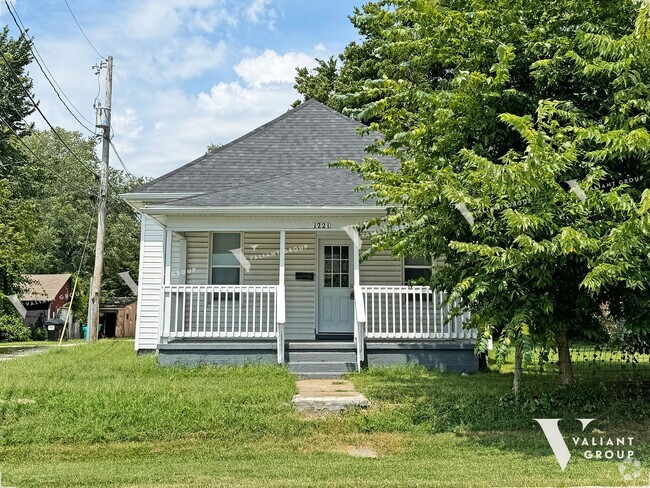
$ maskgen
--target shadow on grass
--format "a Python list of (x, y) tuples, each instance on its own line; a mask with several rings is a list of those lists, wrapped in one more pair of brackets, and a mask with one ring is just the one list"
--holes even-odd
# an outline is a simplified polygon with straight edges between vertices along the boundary
[[(350, 376), (356, 387), (368, 396), (374, 407), (367, 412), (351, 412), (348, 421), (359, 431), (398, 431), (451, 432), (461, 434), (494, 432), (497, 439), (501, 439), (499, 432), (535, 432), (536, 437), (545, 442), (535, 418), (598, 418), (601, 430), (610, 427), (630, 429), (639, 424), (647, 424), (650, 417), (650, 381), (580, 381), (570, 387), (560, 387), (544, 379), (533, 377), (525, 379), (525, 385), (517, 398), (511, 391), (512, 375), (490, 372), (465, 375), (438, 372), (410, 366), (375, 369)], [(579, 433), (579, 424), (574, 427)]]

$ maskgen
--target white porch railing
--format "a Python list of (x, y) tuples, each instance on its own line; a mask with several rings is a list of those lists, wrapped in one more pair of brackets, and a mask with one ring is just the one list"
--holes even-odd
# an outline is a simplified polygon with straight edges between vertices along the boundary
[(355, 284), (354, 289), (355, 320), (354, 327), (354, 338), (356, 343), (357, 355), (357, 371), (361, 371), (361, 366), (365, 356), (365, 342), (364, 338), (365, 332), (365, 324), (367, 320), (366, 311), (364, 304), (362, 287)]
[(468, 312), (449, 321), (450, 307), (443, 304), (445, 296), (442, 292), (434, 291), (426, 286), (360, 286), (363, 299), (362, 305), (365, 311), (365, 338), (377, 339), (473, 339), (477, 337), (476, 330), (463, 329), (463, 322), (469, 318)]
[(235, 338), (248, 339), (277, 337), (279, 329), (278, 324), (278, 285), (233, 286), (227, 285), (162, 285), (162, 297), (164, 305), (162, 339), (192, 338)]

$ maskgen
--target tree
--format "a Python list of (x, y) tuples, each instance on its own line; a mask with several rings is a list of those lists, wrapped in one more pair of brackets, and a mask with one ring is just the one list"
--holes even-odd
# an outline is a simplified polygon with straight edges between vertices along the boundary
[[(38, 218), (38, 230), (34, 239), (34, 251), (28, 266), (32, 273), (60, 273), (65, 271), (76, 273), (86, 247), (78, 288), (81, 297), (87, 293), (89, 278), (93, 272), (94, 232), (97, 217), (96, 198), (98, 183), (93, 172), (98, 173), (100, 164), (96, 152), (97, 140), (93, 137), (85, 137), (79, 132), (56, 128), (59, 138), (51, 131), (34, 131), (25, 141), (37, 158), (23, 171), (24, 178), (32, 180), (36, 189), (33, 202)], [(139, 223), (131, 210), (115, 193), (124, 193), (144, 183), (144, 179), (134, 177), (111, 167), (109, 173), (110, 184), (105, 246), (104, 278), (102, 282), (102, 296), (129, 296), (131, 291), (117, 273), (128, 270), (132, 276), (137, 276), (139, 248)], [(79, 299), (77, 312), (82, 312), (86, 304)], [(67, 147), (74, 151), (74, 157)]]
[[(335, 83), (339, 76), (336, 58), (331, 57), (327, 60), (316, 59), (318, 65), (311, 70), (305, 67), (296, 68), (297, 75), (296, 75), (294, 88), (302, 94), (305, 100), (314, 99), (326, 105), (330, 105), (335, 103), (332, 97), (335, 93)], [(300, 99), (293, 104), (294, 107), (300, 104)]]
[[(375, 160), (342, 163), (363, 176), (371, 196), (390, 209), (387, 217), (368, 222), (384, 231), (374, 236), (370, 252), (390, 248), (394, 254), (444, 258), (446, 263), (433, 274), (431, 285), (448, 292), (450, 302), (458, 299), (472, 311), (471, 324), (482, 332), (476, 349), (483, 352), (491, 335), (499, 337), (498, 353), (503, 358), (514, 345), (518, 366), (514, 387), (519, 388), (522, 362), (534, 343), (558, 349), (563, 384), (572, 382), (570, 344), (578, 337), (596, 337), (602, 332), (598, 318), (607, 304), (619, 318), (631, 319), (638, 331), (648, 330), (647, 313), (648, 260), (647, 194), (639, 180), (609, 188), (604, 184), (633, 176), (647, 176), (649, 95), (647, 4), (642, 7), (634, 24), (637, 3), (563, 0), (555, 2), (437, 0), (385, 0), (364, 5), (351, 19), (373, 48), (376, 76), (362, 83), (358, 90), (340, 91), (330, 98), (386, 136), (373, 149), (401, 160), (398, 173), (387, 171)], [(344, 64), (339, 71), (354, 72), (355, 67)]]
[(222, 146), (222, 144), (218, 144), (212, 143), (207, 146), (206, 153), (207, 154), (214, 152)]
[(24, 120), (34, 109), (26, 93), (32, 90), (32, 82), (26, 72), (26, 67), (31, 61), (31, 54), (28, 40), (22, 36), (17, 39), (10, 38), (6, 26), (0, 33), (0, 50), (4, 57), (0, 58), (0, 299), (5, 295), (16, 293), (19, 289), (29, 256), (34, 228), (34, 221), (30, 202), (24, 200), (21, 196), (29, 192), (29, 184), (14, 177), (17, 171), (25, 162), (25, 155), (21, 152), (19, 138), (29, 133), (30, 127)]

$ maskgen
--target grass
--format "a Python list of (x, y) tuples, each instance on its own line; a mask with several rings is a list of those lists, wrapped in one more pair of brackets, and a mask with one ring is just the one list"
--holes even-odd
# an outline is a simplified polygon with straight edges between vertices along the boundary
[[(574, 374), (578, 376), (587, 377), (591, 376), (601, 377), (605, 375), (615, 375), (624, 377), (636, 374), (650, 379), (650, 354), (632, 354), (616, 349), (612, 349), (607, 346), (596, 346), (592, 344), (572, 344), (571, 352)], [(536, 347), (531, 354), (530, 362), (524, 365), (524, 369), (530, 374), (535, 373), (542, 373), (548, 376), (559, 375), (558, 356), (557, 351), (548, 351), (544, 360), (540, 361), (543, 352)], [(509, 361), (504, 364), (497, 366), (495, 361), (494, 369), (504, 372), (513, 372), (514, 363), (514, 350), (510, 350)]]
[[(296, 388), (294, 378), (282, 367), (205, 368), (159, 368), (152, 356), (136, 357), (128, 341), (101, 341), (97, 344), (52, 350), (42, 354), (0, 363), (0, 469), (6, 486), (267, 486), (554, 486), (642, 484), (638, 479), (625, 482), (615, 461), (586, 461), (577, 450), (564, 473), (560, 470), (541, 431), (532, 419), (537, 415), (570, 419), (586, 415), (597, 420), (592, 426), (612, 436), (634, 435), (636, 455), (643, 463), (643, 477), (650, 476), (650, 420), (648, 384), (631, 384), (626, 392), (612, 384), (589, 385), (558, 392), (530, 377), (528, 391), (517, 400), (508, 393), (512, 375), (498, 372), (463, 376), (407, 367), (380, 369), (350, 375), (349, 379), (369, 397), (374, 407), (367, 412), (353, 411), (332, 418), (302, 420), (289, 405)], [(378, 459), (357, 458), (347, 454), (351, 448), (373, 448), (379, 455)], [(564, 434), (579, 430), (568, 421), (562, 427)]]

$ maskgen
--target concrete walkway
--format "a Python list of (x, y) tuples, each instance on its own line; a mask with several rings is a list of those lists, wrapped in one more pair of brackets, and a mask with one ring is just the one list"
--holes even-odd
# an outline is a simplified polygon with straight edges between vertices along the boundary
[[(27, 356), (43, 353), (51, 349), (60, 346), (52, 345), (45, 346), (20, 346), (0, 347), (0, 362), (16, 359)], [(79, 343), (75, 343), (71, 344), (63, 344), (59, 347), (71, 347), (79, 345)]]
[(48, 347), (43, 347), (29, 346), (27, 347), (20, 347), (12, 348), (6, 352), (0, 350), (0, 361), (6, 361), (15, 359), (26, 356), (42, 353), (48, 350)]
[(298, 412), (307, 413), (324, 414), (334, 412), (339, 412), (348, 408), (369, 408), (370, 404), (367, 398), (362, 394), (356, 391), (353, 385), (349, 381), (338, 379), (309, 379), (297, 381), (299, 393), (293, 397), (292, 402)]

